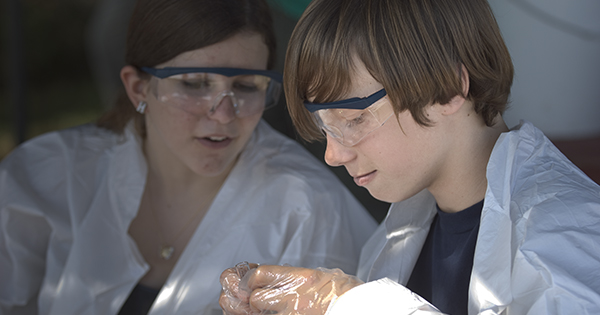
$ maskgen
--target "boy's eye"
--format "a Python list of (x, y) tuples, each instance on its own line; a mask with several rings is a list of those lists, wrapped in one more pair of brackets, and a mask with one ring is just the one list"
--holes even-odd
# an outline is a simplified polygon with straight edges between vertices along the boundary
[(347, 127), (351, 128), (363, 122), (365, 118), (364, 112), (358, 116), (352, 119), (347, 120)]

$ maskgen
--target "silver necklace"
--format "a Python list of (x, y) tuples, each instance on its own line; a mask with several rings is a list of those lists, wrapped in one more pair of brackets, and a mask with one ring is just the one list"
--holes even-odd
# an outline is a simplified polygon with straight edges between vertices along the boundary
[(160, 241), (159, 250), (158, 252), (160, 257), (165, 260), (169, 260), (173, 255), (175, 253), (175, 249), (174, 245), (168, 245), (171, 244), (175, 244), (176, 242), (181, 236), (197, 218), (202, 211), (200, 211), (206, 203), (205, 201), (199, 209), (188, 221), (180, 230), (174, 239), (170, 242), (166, 242), (164, 237), (157, 217), (153, 207), (151, 209), (155, 223), (157, 227)]

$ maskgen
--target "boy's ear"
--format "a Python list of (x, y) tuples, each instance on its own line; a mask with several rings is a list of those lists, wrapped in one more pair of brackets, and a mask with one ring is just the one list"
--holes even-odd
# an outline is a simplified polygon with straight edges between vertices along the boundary
[(461, 64), (461, 80), (463, 97), (466, 98), (468, 94), (470, 86), (469, 85), (469, 74), (465, 66)]
[(121, 79), (127, 94), (130, 100), (135, 108), (140, 101), (145, 101), (147, 96), (147, 88), (149, 81), (140, 77), (138, 70), (134, 66), (127, 65), (122, 68), (120, 74)]
[(461, 75), (462, 95), (457, 95), (451, 98), (447, 104), (443, 104), (442, 109), (443, 107), (442, 114), (445, 115), (450, 115), (458, 111), (462, 106), (465, 102), (468, 94), (469, 88), (469, 77), (468, 72), (464, 66), (465, 65), (461, 65)]

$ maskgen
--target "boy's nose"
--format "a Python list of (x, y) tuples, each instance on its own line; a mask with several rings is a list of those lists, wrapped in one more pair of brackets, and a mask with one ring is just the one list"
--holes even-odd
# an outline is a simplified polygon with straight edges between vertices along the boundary
[(352, 149), (341, 144), (336, 140), (328, 134), (326, 134), (326, 148), (324, 158), (325, 162), (329, 165), (333, 167), (344, 165), (350, 161), (355, 157), (355, 153)]

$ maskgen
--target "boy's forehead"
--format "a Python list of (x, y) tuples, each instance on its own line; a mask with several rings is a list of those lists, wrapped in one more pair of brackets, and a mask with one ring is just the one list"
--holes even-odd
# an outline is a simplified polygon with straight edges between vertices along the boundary
[[(314, 79), (308, 87), (307, 96), (307, 101), (313, 102), (317, 97), (322, 98), (323, 95), (327, 95), (327, 102), (349, 99), (357, 97), (362, 98), (370, 95), (382, 89), (383, 85), (376, 80), (367, 69), (362, 61), (355, 57), (350, 69), (345, 76), (334, 77), (332, 73), (322, 69), (318, 75), (319, 79)], [(337, 82), (337, 84), (322, 84), (322, 82)]]

